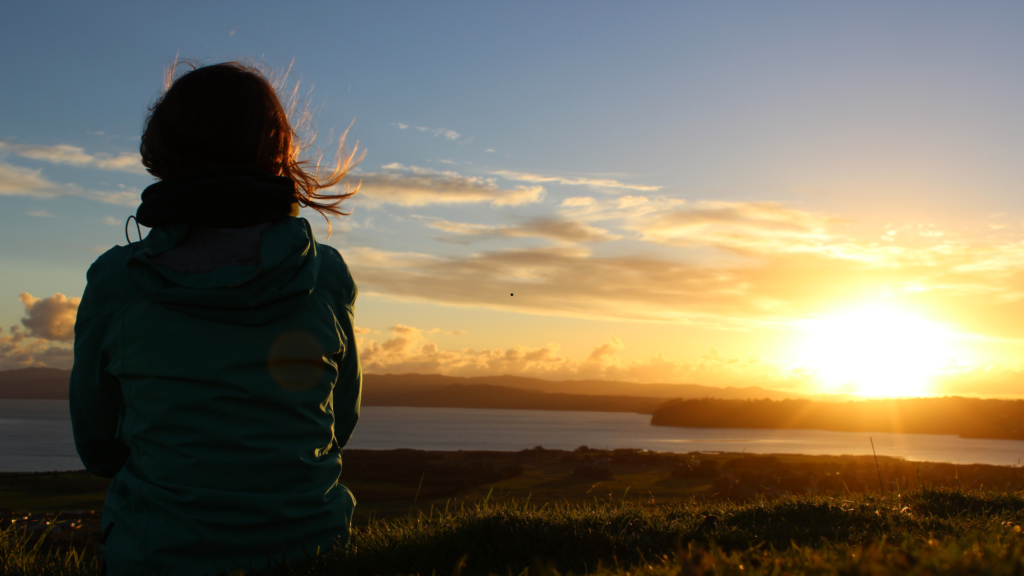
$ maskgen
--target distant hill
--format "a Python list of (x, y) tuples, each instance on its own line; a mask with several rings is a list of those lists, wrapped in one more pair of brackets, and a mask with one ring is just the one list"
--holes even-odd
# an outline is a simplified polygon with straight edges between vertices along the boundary
[(646, 384), (601, 380), (571, 380), (555, 381), (507, 375), (497, 376), (462, 377), (428, 374), (364, 374), (364, 385), (383, 391), (418, 390), (436, 389), (449, 385), (488, 385), (565, 394), (630, 396), (658, 398), (701, 398), (708, 397), (726, 399), (767, 399), (779, 400), (787, 398), (806, 398), (802, 395), (756, 387), (737, 388), (733, 387), (720, 388), (695, 384)]
[[(469, 378), (423, 374), (366, 374), (364, 378), (363, 402), (367, 405), (472, 407), (485, 408), (524, 408), (535, 405), (537, 409), (606, 410), (595, 406), (612, 406), (621, 402), (623, 407), (620, 411), (648, 413), (665, 400), (674, 398), (781, 399), (800, 396), (759, 387), (737, 388), (721, 388), (691, 384), (649, 384), (596, 380), (581, 380), (553, 381), (507, 375)], [(0, 372), (0, 399), (67, 399), (70, 371), (50, 368), (26, 368)]]
[(68, 399), (68, 388), (70, 371), (50, 368), (25, 368), (16, 370), (0, 371), (0, 399)]
[(667, 401), (662, 398), (602, 395), (565, 394), (482, 384), (451, 384), (415, 390), (404, 389), (391, 392), (381, 390), (371, 385), (365, 387), (362, 400), (363, 406), (395, 406), (505, 409), (623, 412), (650, 414)]

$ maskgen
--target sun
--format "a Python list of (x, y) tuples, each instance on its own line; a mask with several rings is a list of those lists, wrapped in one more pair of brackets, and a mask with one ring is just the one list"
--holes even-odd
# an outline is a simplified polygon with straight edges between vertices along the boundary
[(869, 397), (908, 397), (928, 395), (932, 377), (940, 371), (952, 353), (950, 332), (944, 326), (892, 305), (870, 304), (832, 316), (807, 321), (804, 327), (808, 336), (804, 349), (804, 363), (819, 375), (829, 392), (840, 392)]

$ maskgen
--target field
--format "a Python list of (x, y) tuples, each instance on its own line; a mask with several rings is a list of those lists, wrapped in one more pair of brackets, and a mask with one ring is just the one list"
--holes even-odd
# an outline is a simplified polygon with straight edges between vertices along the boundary
[[(1024, 474), (1020, 468), (913, 463), (894, 459), (851, 457), (765, 456), (733, 454), (663, 454), (635, 451), (581, 450), (571, 452), (537, 449), (511, 453), (494, 452), (346, 451), (343, 481), (360, 499), (351, 545), (270, 572), (280, 574), (399, 574), (614, 573), (618, 574), (737, 573), (1024, 573), (1024, 497)], [(7, 574), (97, 574), (92, 544), (98, 524), (89, 509), (99, 509), (104, 481), (81, 473), (0, 475), (0, 507), (19, 511), (6, 513), (0, 547), (0, 569)], [(54, 518), (56, 510), (82, 510)]]

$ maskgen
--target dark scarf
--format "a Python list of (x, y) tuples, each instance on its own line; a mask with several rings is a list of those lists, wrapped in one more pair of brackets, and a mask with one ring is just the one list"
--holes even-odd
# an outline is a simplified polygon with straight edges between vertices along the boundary
[(241, 228), (278, 220), (298, 213), (296, 186), (292, 178), (273, 176), (264, 171), (249, 167), (222, 167), (202, 172), (169, 178), (149, 186), (142, 193), (142, 202), (137, 211), (136, 217), (139, 223), (150, 228), (167, 225), (183, 224), (219, 228)]

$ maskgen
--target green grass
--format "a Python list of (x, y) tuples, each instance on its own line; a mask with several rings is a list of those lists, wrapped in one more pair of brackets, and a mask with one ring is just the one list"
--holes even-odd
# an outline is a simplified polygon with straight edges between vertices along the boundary
[[(906, 494), (785, 496), (772, 500), (757, 498), (741, 503), (690, 500), (659, 503), (643, 497), (572, 503), (538, 505), (525, 499), (494, 500), (486, 496), (447, 510), (436, 507), (410, 515), (375, 520), (354, 529), (350, 545), (264, 572), (267, 576), (336, 574), (353, 575), (431, 574), (448, 575), (601, 573), (618, 575), (735, 574), (950, 574), (1024, 574), (1024, 498), (1017, 492), (918, 489)], [(71, 556), (67, 548), (38, 547), (12, 527), (0, 534), (0, 570), (5, 574), (99, 574), (90, 550)]]

